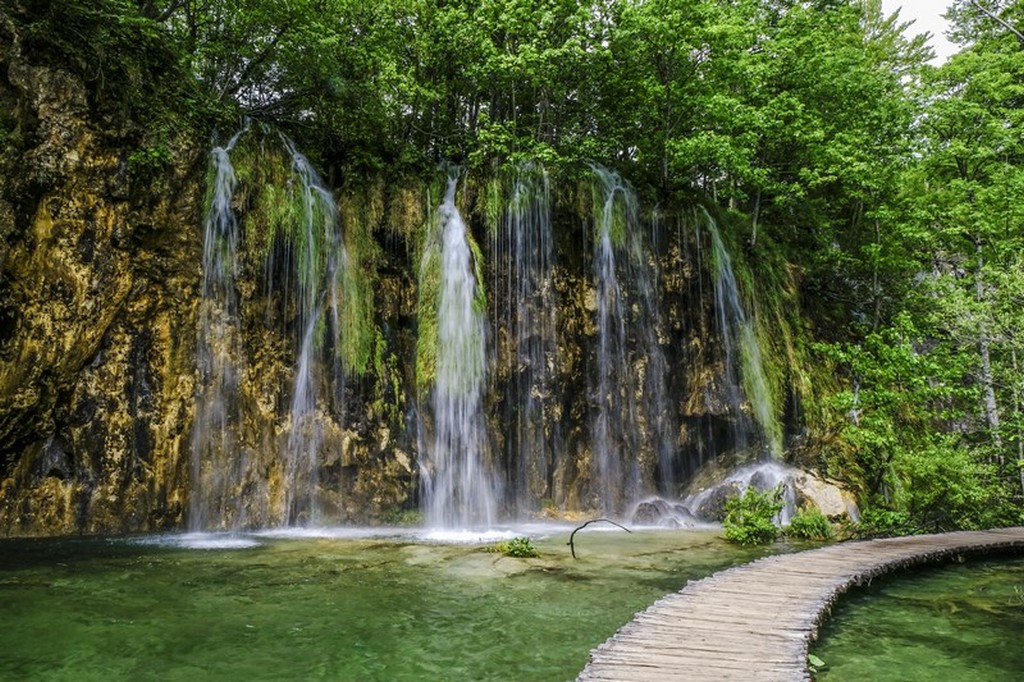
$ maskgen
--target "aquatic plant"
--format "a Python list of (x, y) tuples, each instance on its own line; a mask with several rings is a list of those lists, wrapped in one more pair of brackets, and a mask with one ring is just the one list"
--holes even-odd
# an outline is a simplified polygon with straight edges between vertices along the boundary
[(538, 557), (539, 553), (533, 545), (531, 541), (528, 537), (517, 537), (509, 540), (500, 542), (495, 545), (495, 551), (509, 557), (518, 558), (531, 558)]

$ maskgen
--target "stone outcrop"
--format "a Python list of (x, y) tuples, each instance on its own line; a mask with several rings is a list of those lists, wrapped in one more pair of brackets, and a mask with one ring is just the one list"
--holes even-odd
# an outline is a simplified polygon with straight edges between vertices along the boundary
[(815, 507), (826, 516), (836, 520), (847, 518), (853, 521), (859, 521), (859, 511), (854, 495), (848, 490), (835, 483), (824, 480), (810, 472), (801, 471), (794, 478), (795, 501), (798, 508), (805, 507)]

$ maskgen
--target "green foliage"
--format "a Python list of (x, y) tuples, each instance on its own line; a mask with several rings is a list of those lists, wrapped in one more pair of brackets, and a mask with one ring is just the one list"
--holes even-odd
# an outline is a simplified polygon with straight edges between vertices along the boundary
[(26, 3), (17, 9), (25, 14), (18, 17), (26, 23), (24, 51), (60, 54), (64, 63), (79, 71), (96, 89), (96, 104), (105, 109), (125, 106), (138, 115), (147, 116), (146, 105), (159, 93), (158, 88), (175, 89), (188, 80), (178, 78), (175, 84), (177, 60), (172, 46), (157, 23), (137, 13), (129, 2), (122, 0), (71, 1), (55, 3)]
[(894, 511), (876, 507), (870, 507), (862, 511), (861, 519), (858, 526), (858, 534), (864, 537), (889, 537), (918, 534), (922, 531), (915, 525), (907, 512)]
[(140, 148), (130, 153), (127, 160), (129, 173), (136, 175), (147, 175), (165, 169), (170, 166), (173, 159), (170, 149), (164, 144), (159, 144), (155, 146)]
[(495, 546), (494, 551), (509, 557), (518, 558), (532, 558), (540, 556), (538, 552), (528, 537), (517, 537), (509, 540), (498, 542)]
[(797, 515), (792, 519), (790, 524), (785, 530), (786, 534), (792, 537), (811, 540), (832, 540), (835, 536), (835, 530), (826, 516), (816, 507), (805, 507), (800, 509)]
[(749, 486), (743, 496), (729, 500), (725, 504), (726, 515), (723, 523), (725, 530), (725, 538), (732, 542), (745, 545), (768, 544), (775, 541), (779, 533), (779, 528), (774, 524), (774, 519), (782, 509), (784, 504), (781, 498), (781, 488), (760, 492)]
[(383, 518), (383, 522), (387, 525), (401, 527), (413, 527), (422, 525), (423, 521), (423, 515), (421, 511), (417, 509), (404, 509), (396, 508), (388, 511)]

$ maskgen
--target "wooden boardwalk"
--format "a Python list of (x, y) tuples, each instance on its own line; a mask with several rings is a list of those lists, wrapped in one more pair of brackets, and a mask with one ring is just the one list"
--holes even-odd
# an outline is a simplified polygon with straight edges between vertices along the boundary
[(621, 681), (654, 682), (666, 680), (712, 681), (716, 680), (777, 681), (810, 680), (806, 660), (810, 641), (817, 636), (818, 625), (838, 596), (851, 587), (867, 583), (874, 577), (905, 567), (1003, 551), (1024, 552), (1024, 528), (1007, 529), (849, 542), (787, 555), (770, 556), (690, 583), (682, 590), (659, 600), (592, 652), (590, 660), (577, 681)]

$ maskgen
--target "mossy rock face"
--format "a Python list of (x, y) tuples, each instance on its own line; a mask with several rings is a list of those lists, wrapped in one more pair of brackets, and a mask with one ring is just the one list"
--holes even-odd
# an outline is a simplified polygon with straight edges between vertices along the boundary
[(0, 158), (0, 278), (5, 295), (0, 317), (0, 533), (28, 534), (144, 530), (180, 524), (187, 480), (183, 475), (191, 415), (198, 249), (193, 225), (199, 212), (198, 192), (192, 177), (192, 162), (202, 152), (180, 144), (178, 166), (136, 188), (123, 163), (132, 145), (99, 128), (90, 109), (86, 85), (74, 73), (32, 63), (32, 56), (7, 47), (0, 56), (11, 78), (0, 85), (0, 100), (15, 103), (22, 147), (6, 146)]
[[(145, 181), (127, 167), (140, 142), (104, 128), (90, 104), (89, 84), (69, 71), (33, 63), (33, 56), (0, 44), (0, 64), (10, 75), (0, 82), (0, 107), (15, 113), (0, 121), (8, 143), (0, 149), (0, 406), (0, 534), (139, 531), (186, 526), (192, 483), (190, 462), (197, 390), (196, 350), (200, 300), (206, 132), (186, 131), (167, 141), (171, 161), (146, 165)], [(438, 180), (364, 180), (339, 192), (340, 220), (349, 256), (363, 280), (345, 282), (344, 326), (358, 328), (335, 354), (318, 357), (318, 370), (332, 372), (334, 361), (347, 372), (345, 382), (319, 386), (316, 420), (322, 430), (314, 496), (339, 521), (376, 522), (415, 505), (419, 469), (417, 437), (431, 428), (426, 402), (435, 370), (437, 269), (429, 257), (429, 227), (440, 199)], [(226, 524), (263, 525), (285, 522), (285, 472), (280, 460), (287, 443), (294, 366), (296, 303), (266, 286), (267, 259), (298, 209), (290, 186), (292, 169), (276, 133), (253, 129), (237, 148), (240, 192), (234, 200), (242, 232), (242, 256), (235, 285), (239, 299), (241, 367), (237, 389), (237, 455), (249, 467), (229, 493), (245, 499)], [(545, 358), (547, 384), (534, 396), (545, 401), (542, 420), (525, 436), (558, 455), (524, 468), (521, 497), (535, 501), (529, 511), (568, 518), (600, 508), (591, 431), (598, 304), (593, 266), (593, 195), (590, 183), (552, 183), (554, 261), (549, 293), (557, 308), (553, 347)], [(665, 220), (659, 249), (643, 257), (655, 266), (662, 319), (654, 335), (667, 360), (665, 392), (677, 431), (670, 440), (681, 484), (722, 451), (723, 468), (734, 466), (753, 453), (728, 440), (739, 421), (729, 397), (714, 310), (706, 240), (685, 207)], [(735, 256), (764, 349), (770, 395), (805, 400), (814, 392), (799, 341), (799, 311), (791, 274), (770, 250), (760, 257)], [(476, 249), (477, 279), (496, 300), (500, 291), (489, 273), (501, 266), (488, 239), (508, 197), (495, 178), (470, 178), (460, 200)], [(521, 362), (494, 362), (488, 373), (485, 411), (494, 450), (509, 453), (515, 445), (509, 387), (522, 372)], [(657, 414), (638, 418), (646, 432), (628, 452), (638, 461), (640, 487), (652, 487), (657, 463), (651, 428)], [(511, 333), (492, 317), (488, 323), (492, 355), (513, 358)], [(639, 356), (629, 358), (629, 371), (640, 378), (652, 373), (651, 364)], [(612, 227), (622, 244), (626, 207), (619, 207)], [(702, 515), (720, 517), (727, 493)], [(640, 379), (630, 389), (639, 404), (646, 389)]]

